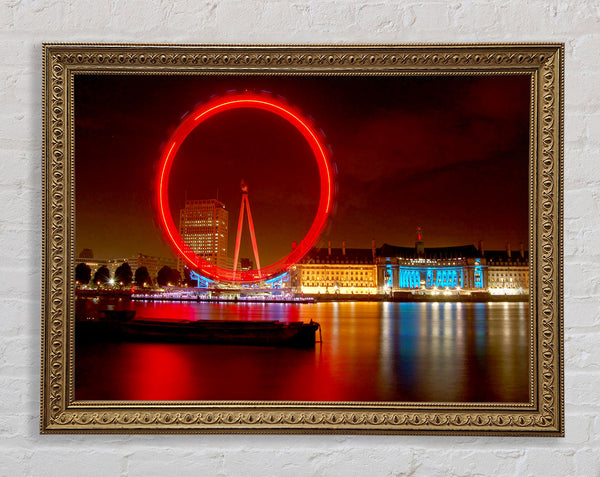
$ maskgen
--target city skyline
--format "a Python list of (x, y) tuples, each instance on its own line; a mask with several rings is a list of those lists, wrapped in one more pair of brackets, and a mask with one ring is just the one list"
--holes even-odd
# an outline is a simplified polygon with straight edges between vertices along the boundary
[[(76, 249), (92, 248), (97, 256), (125, 256), (141, 252), (156, 256), (173, 255), (156, 222), (153, 186), (161, 148), (186, 111), (192, 110), (197, 102), (230, 90), (265, 90), (284, 96), (289, 104), (314, 120), (314, 126), (323, 132), (337, 170), (336, 208), (317, 246), (326, 246), (328, 240), (338, 247), (344, 239), (348, 247), (369, 248), (372, 241), (410, 247), (417, 227), (422, 227), (426, 246), (474, 244), (483, 239), (487, 249), (503, 249), (505, 242), (528, 244), (529, 77), (525, 76), (419, 77), (174, 77), (134, 77), (79, 75), (75, 83), (76, 153)], [(238, 215), (241, 196), (239, 186), (242, 178), (248, 185), (261, 263), (269, 264), (290, 252), (292, 241), (300, 242), (315, 214), (319, 185), (316, 163), (302, 137), (287, 122), (264, 111), (240, 110), (216, 115), (191, 134), (174, 161), (170, 182), (170, 206), (174, 218), (187, 200), (219, 199), (234, 218)], [(240, 257), (253, 257), (245, 230)], [(232, 257), (234, 233), (229, 233), (228, 255)]]

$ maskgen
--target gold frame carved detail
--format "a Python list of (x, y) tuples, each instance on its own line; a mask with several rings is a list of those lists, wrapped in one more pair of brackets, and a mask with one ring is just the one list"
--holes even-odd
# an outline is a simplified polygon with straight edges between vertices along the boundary
[[(268, 46), (69, 44), (46, 44), (43, 48), (43, 210), (41, 432), (173, 432), (395, 433), (564, 436), (562, 254), (563, 44), (522, 44), (323, 46)], [(228, 73), (360, 75), (408, 74), (412, 75), (529, 74), (532, 80), (530, 187), (531, 326), (530, 403), (507, 404), (427, 403), (363, 403), (345, 402), (323, 403), (285, 402), (135, 402), (75, 401), (73, 397), (74, 337), (73, 281), (75, 262), (74, 239), (74, 159), (73, 76), (82, 72), (133, 74), (211, 74)]]

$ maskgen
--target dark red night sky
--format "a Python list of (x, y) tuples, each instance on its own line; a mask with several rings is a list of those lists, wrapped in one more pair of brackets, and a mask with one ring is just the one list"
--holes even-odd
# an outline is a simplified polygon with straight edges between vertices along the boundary
[[(161, 256), (173, 255), (158, 226), (154, 206), (154, 185), (161, 148), (185, 113), (211, 97), (233, 90), (267, 91), (282, 98), (311, 119), (324, 134), (338, 172), (335, 210), (320, 243), (339, 247), (345, 238), (347, 246), (369, 248), (372, 241), (412, 247), (417, 225), (423, 228), (426, 247), (474, 244), (483, 238), (487, 249), (503, 248), (506, 241), (528, 243), (529, 75), (444, 77), (270, 76), (157, 76), (77, 75), (75, 82), (76, 253), (90, 247), (98, 258), (124, 257), (142, 253)], [(240, 201), (239, 183), (242, 178), (247, 182), (262, 265), (267, 265), (289, 253), (292, 241), (300, 241), (312, 223), (318, 200), (319, 179), (315, 160), (301, 135), (282, 119), (267, 112), (249, 109), (224, 112), (206, 121), (187, 138), (174, 162), (170, 182), (170, 198), (173, 217), (177, 219), (184, 200), (218, 197), (230, 212), (230, 256), (233, 251)], [(240, 255), (250, 257), (247, 239)]]

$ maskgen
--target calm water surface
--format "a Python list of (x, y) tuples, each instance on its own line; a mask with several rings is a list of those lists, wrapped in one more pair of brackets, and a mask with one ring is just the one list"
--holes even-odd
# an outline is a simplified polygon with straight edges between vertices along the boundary
[(135, 302), (125, 300), (109, 302), (78, 298), (77, 312), (91, 314), (108, 306), (135, 309), (138, 317), (200, 320), (207, 319), (246, 320), (316, 321), (321, 324), (323, 341), (310, 350), (241, 346), (159, 343), (108, 343), (76, 344), (75, 398), (86, 400), (202, 400), (371, 401), (521, 402), (528, 401), (529, 322), (528, 303), (411, 303), (355, 302), (303, 304), (237, 304)]

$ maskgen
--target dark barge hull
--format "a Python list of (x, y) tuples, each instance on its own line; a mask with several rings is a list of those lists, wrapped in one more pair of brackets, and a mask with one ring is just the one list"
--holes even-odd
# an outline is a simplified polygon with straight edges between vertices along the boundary
[(100, 320), (80, 321), (76, 322), (76, 337), (83, 342), (103, 340), (118, 341), (141, 341), (216, 344), (283, 347), (304, 348), (315, 348), (315, 334), (319, 327), (319, 323), (314, 323), (267, 321), (231, 321), (211, 320), (189, 321), (173, 321), (134, 319), (129, 321)]

